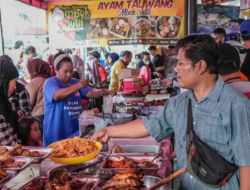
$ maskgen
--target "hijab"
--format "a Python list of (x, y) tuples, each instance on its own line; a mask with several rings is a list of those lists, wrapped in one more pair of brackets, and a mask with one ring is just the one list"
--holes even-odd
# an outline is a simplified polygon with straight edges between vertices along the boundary
[(86, 73), (90, 74), (89, 75), (89, 79), (92, 80), (93, 83), (95, 87), (101, 87), (101, 81), (102, 81), (98, 66), (98, 60), (96, 58), (91, 55), (91, 56), (88, 57), (86, 61)]
[(30, 61), (29, 61), (27, 65), (28, 71), (30, 73), (31, 79), (33, 79), (37, 77), (48, 78), (50, 77), (51, 69), (50, 71), (50, 66), (44, 61), (40, 59), (34, 59)]
[(48, 58), (47, 62), (50, 66), (51, 70), (51, 76), (50, 74), (51, 77), (56, 76), (54, 65), (53, 61), (54, 57), (54, 55), (50, 55)]
[(73, 63), (73, 70), (78, 72), (78, 73), (80, 77), (80, 79), (84, 79), (85, 78), (84, 75), (84, 67), (83, 60), (78, 56), (76, 55), (72, 55), (70, 56)]
[(111, 67), (112, 67), (115, 62), (119, 59), (119, 55), (116, 53), (110, 53), (109, 56), (112, 60)]
[(108, 80), (110, 80), (112, 67), (117, 60), (119, 60), (119, 55), (116, 53), (110, 53), (109, 56), (112, 60), (111, 64), (108, 70)]
[(12, 108), (11, 104), (8, 100), (8, 93), (9, 85), (10, 81), (16, 78), (18, 78), (19, 75), (17, 70), (13, 63), (8, 59), (1, 57), (0, 60), (0, 106), (0, 113), (4, 116), (6, 123), (8, 123), (13, 127), (16, 134), (18, 134), (19, 126), (18, 117), (17, 113), (12, 110)]

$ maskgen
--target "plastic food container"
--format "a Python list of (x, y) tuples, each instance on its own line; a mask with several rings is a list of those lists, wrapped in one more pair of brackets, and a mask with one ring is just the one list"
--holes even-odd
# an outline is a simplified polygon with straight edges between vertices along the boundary
[[(147, 153), (149, 155), (154, 155), (159, 153), (160, 147), (161, 146), (155, 145), (118, 145), (120, 146), (115, 146), (115, 147), (112, 151), (112, 155), (120, 156), (125, 155), (142, 155), (142, 153)], [(122, 149), (127, 151), (127, 153), (115, 153), (114, 151), (116, 147), (120, 147)]]

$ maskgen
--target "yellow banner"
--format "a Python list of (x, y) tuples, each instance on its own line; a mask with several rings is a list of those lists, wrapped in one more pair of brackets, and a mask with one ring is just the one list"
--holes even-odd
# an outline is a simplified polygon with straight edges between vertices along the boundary
[(88, 46), (106, 46), (142, 44), (168, 45), (175, 44), (177, 40), (184, 37), (184, 27), (185, 23), (184, 14), (185, 0), (131, 0), (123, 1), (119, 0), (115, 1), (105, 1), (96, 0), (92, 1), (49, 3), (49, 9), (48, 13), (49, 23), (49, 34), (50, 44), (55, 47)]

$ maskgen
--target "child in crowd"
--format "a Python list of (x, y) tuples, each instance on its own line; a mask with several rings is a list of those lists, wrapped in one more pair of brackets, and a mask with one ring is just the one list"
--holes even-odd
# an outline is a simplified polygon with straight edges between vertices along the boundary
[(34, 118), (30, 117), (25, 117), (27, 118), (23, 118), (20, 120), (20, 124), (24, 130), (24, 134), (22, 140), (22, 145), (27, 146), (34, 146), (43, 147), (43, 143), (41, 142), (42, 138), (42, 136), (41, 132), (39, 128), (39, 123)]

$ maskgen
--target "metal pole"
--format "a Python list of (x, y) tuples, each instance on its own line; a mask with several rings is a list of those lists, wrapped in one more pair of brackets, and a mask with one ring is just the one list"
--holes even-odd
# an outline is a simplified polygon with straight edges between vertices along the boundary
[(1, 11), (1, 7), (2, 9), (1, 4), (1, 0), (0, 1), (0, 29), (1, 37), (0, 35), (1, 39), (1, 46), (2, 52), (0, 53), (4, 54), (4, 43), (3, 34), (2, 21), (2, 17), (1, 13), (2, 15)]

